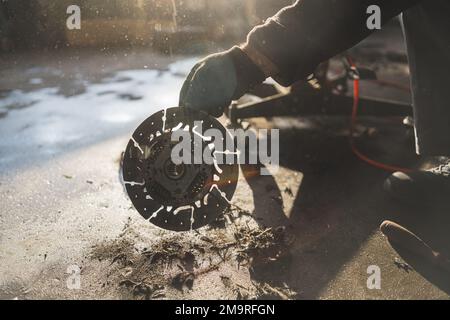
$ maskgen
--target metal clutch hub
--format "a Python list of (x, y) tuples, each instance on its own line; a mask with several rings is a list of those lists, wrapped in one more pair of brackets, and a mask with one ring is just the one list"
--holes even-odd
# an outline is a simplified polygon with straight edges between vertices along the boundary
[[(229, 132), (214, 118), (203, 112), (183, 107), (175, 107), (159, 111), (148, 118), (136, 129), (126, 148), (124, 155), (122, 172), (126, 190), (136, 210), (146, 219), (161, 228), (177, 231), (186, 231), (196, 229), (206, 225), (219, 217), (227, 208), (236, 188), (238, 176), (238, 165), (237, 156), (230, 152), (224, 152), (224, 141), (228, 137), (232, 139)], [(172, 141), (172, 133), (177, 130), (183, 130), (191, 142), (190, 146), (191, 160), (195, 150), (209, 150), (214, 159), (213, 163), (203, 161), (177, 162), (172, 160), (172, 150), (180, 141)], [(211, 137), (197, 131), (199, 122), (204, 130), (212, 128), (220, 131), (222, 137), (221, 150), (216, 150), (217, 141)], [(227, 161), (215, 161), (216, 157), (228, 155)]]

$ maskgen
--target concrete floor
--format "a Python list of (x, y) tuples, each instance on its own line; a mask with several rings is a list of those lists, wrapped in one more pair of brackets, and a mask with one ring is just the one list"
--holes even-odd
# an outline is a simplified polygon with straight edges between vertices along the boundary
[[(133, 130), (143, 119), (162, 108), (176, 105), (178, 93), (185, 75), (197, 59), (177, 56), (169, 57), (145, 50), (121, 50), (113, 52), (84, 51), (2, 56), (0, 63), (0, 299), (73, 298), (105, 299), (178, 298), (215, 298), (222, 299), (275, 297), (301, 299), (448, 299), (450, 277), (394, 251), (377, 228), (385, 217), (400, 220), (405, 216), (412, 228), (425, 238), (434, 235), (444, 246), (448, 243), (445, 231), (448, 224), (437, 214), (404, 208), (386, 199), (381, 190), (382, 181), (388, 174), (362, 163), (350, 153), (345, 135), (347, 128), (347, 119), (307, 119), (291, 118), (254, 121), (253, 126), (281, 128), (280, 170), (272, 176), (254, 176), (249, 168), (242, 169), (229, 220), (222, 227), (201, 229), (195, 232), (175, 233), (159, 229), (144, 221), (131, 205), (119, 178), (119, 159)], [(255, 259), (246, 265), (237, 264), (238, 248), (231, 247), (225, 259), (217, 253), (209, 242), (227, 244), (242, 226), (255, 230), (284, 225), (289, 241), (288, 254), (272, 261)], [(378, 159), (418, 166), (424, 162), (414, 155), (411, 131), (402, 126), (400, 119), (365, 119), (360, 129), (376, 127), (375, 134), (361, 140), (361, 148)], [(408, 84), (408, 70), (404, 61), (390, 61), (388, 57), (404, 57), (404, 48), (400, 45), (398, 29), (387, 39), (394, 43), (386, 53), (385, 34), (376, 35), (353, 51), (362, 61), (377, 67), (382, 78)], [(367, 84), (362, 86), (365, 93), (408, 101), (409, 94), (374, 84)], [(145, 251), (183, 251), (183, 257), (177, 256), (170, 263), (154, 264), (148, 262)], [(177, 288), (173, 279), (182, 269), (196, 273), (192, 288)], [(367, 268), (374, 265), (381, 270), (381, 289), (367, 289)], [(81, 271), (79, 290), (67, 285), (73, 266), (78, 266)], [(401, 269), (404, 258), (415, 270)], [(426, 216), (426, 222), (411, 218)], [(190, 263), (187, 258), (191, 253), (195, 256)]]

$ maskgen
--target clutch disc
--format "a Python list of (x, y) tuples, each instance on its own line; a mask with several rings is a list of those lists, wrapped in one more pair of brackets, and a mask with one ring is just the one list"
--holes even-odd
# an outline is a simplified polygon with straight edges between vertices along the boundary
[[(127, 146), (124, 154), (122, 174), (127, 192), (136, 210), (146, 219), (161, 228), (177, 231), (186, 231), (196, 229), (206, 225), (214, 220), (224, 213), (235, 190), (238, 177), (238, 163), (236, 154), (226, 150), (224, 141), (228, 138), (232, 139), (230, 133), (214, 118), (203, 112), (183, 107), (176, 107), (159, 111), (148, 118), (135, 130)], [(173, 161), (172, 152), (179, 142), (172, 139), (172, 134), (178, 130), (183, 130), (184, 136), (190, 138), (189, 149), (192, 161)], [(208, 136), (207, 132), (198, 132), (199, 123), (202, 130), (214, 129), (221, 134), (221, 141), (217, 141), (217, 136)], [(194, 153), (198, 155), (199, 149), (202, 156), (204, 151), (212, 156), (213, 162), (193, 157)], [(218, 156), (223, 156), (227, 154), (227, 161), (216, 161)]]

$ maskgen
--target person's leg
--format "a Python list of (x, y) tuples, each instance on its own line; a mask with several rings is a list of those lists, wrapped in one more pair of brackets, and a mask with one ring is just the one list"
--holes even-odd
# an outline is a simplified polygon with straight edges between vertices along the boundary
[[(450, 0), (427, 0), (403, 13), (403, 26), (407, 45), (411, 76), (417, 153), (427, 156), (450, 156), (450, 12)], [(419, 171), (409, 174), (396, 172), (385, 181), (385, 190), (394, 197), (415, 204), (439, 206), (443, 204), (450, 206), (450, 165), (447, 160), (439, 167), (429, 172)]]
[(450, 156), (450, 26), (450, 0), (427, 0), (403, 13), (403, 23), (410, 67), (412, 88), (417, 148), (418, 154), (434, 156)]
[[(417, 153), (426, 156), (450, 156), (450, 6), (450, 0), (427, 0), (405, 12), (402, 17), (405, 37), (406, 38), (411, 75), (411, 82), (412, 86)], [(450, 164), (448, 160), (443, 162), (441, 166), (428, 171), (418, 171), (408, 174), (397, 172), (390, 176), (385, 182), (384, 188), (391, 196), (410, 204), (424, 206), (431, 210), (446, 213), (450, 207)], [(389, 221), (384, 221), (380, 227), (381, 231), (395, 247), (403, 248), (434, 265), (450, 272), (450, 261), (413, 233), (399, 224)]]

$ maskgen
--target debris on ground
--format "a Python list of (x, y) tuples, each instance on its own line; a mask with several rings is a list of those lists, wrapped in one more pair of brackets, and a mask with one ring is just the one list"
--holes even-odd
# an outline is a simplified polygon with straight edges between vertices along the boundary
[(236, 205), (229, 205), (225, 210), (223, 214), (216, 219), (216, 220), (209, 224), (209, 228), (212, 229), (221, 229), (226, 228), (227, 224), (231, 224), (235, 222), (235, 220), (246, 216), (254, 218), (254, 214)]
[(250, 299), (259, 300), (292, 300), (298, 298), (299, 294), (295, 291), (291, 289), (285, 284), (281, 287), (276, 287), (269, 284), (265, 282), (253, 282), (251, 288), (243, 286), (238, 283), (234, 282), (230, 277), (225, 276), (221, 276), (222, 283), (234, 293), (236, 300), (246, 300)]
[(124, 286), (132, 290), (134, 296), (141, 296), (147, 300), (151, 299), (155, 299), (165, 297), (164, 289), (165, 287), (161, 285), (155, 285), (149, 284), (144, 281), (138, 283), (128, 279), (122, 280), (119, 284), (119, 286)]
[(264, 262), (277, 260), (283, 256), (289, 253), (289, 245), (292, 244), (292, 240), (287, 236), (285, 227), (270, 228), (262, 229), (251, 229), (244, 227), (239, 227), (234, 234), (238, 249), (237, 252), (237, 260), (239, 264), (243, 262), (246, 263), (250, 262), (254, 259)]
[(294, 195), (291, 188), (287, 187), (284, 189), (284, 192), (291, 197), (295, 196)]
[(224, 215), (224, 227), (219, 229), (212, 227), (203, 233), (197, 232), (182, 234), (164, 233), (157, 241), (150, 244), (144, 243), (142, 247), (136, 244), (142, 242), (136, 234), (133, 228), (133, 220), (129, 217), (117, 239), (99, 244), (92, 248), (90, 256), (91, 260), (104, 263), (106, 279), (104, 283), (105, 289), (122, 291), (124, 297), (131, 297), (135, 299), (154, 299), (166, 297), (170, 290), (169, 296), (184, 295), (186, 291), (192, 290), (197, 280), (203, 276), (217, 274), (217, 279), (223, 283), (232, 298), (239, 299), (257, 299), (271, 296), (280, 299), (289, 299), (291, 295), (283, 289), (258, 281), (246, 287), (239, 284), (223, 275), (221, 271), (221, 265), (237, 269), (244, 267), (251, 268), (252, 264), (265, 264), (276, 261), (285, 255), (289, 255), (289, 247), (292, 243), (284, 227), (271, 228), (264, 228), (253, 222), (253, 227), (249, 226), (251, 214), (241, 209), (230, 209)]
[(400, 259), (396, 257), (394, 260), (394, 264), (398, 267), (397, 268), (404, 270), (405, 272), (409, 273), (409, 271), (413, 271), (413, 269), (410, 265), (405, 262), (401, 261)]
[(190, 290), (192, 289), (195, 277), (193, 272), (181, 272), (174, 277), (173, 277), (171, 282), (172, 286), (181, 291), (183, 291), (184, 287), (188, 288)]
[(256, 286), (257, 290), (257, 299), (260, 300), (289, 300), (298, 299), (299, 295), (298, 293), (287, 287), (287, 285), (281, 288), (272, 286), (267, 283), (263, 283)]

